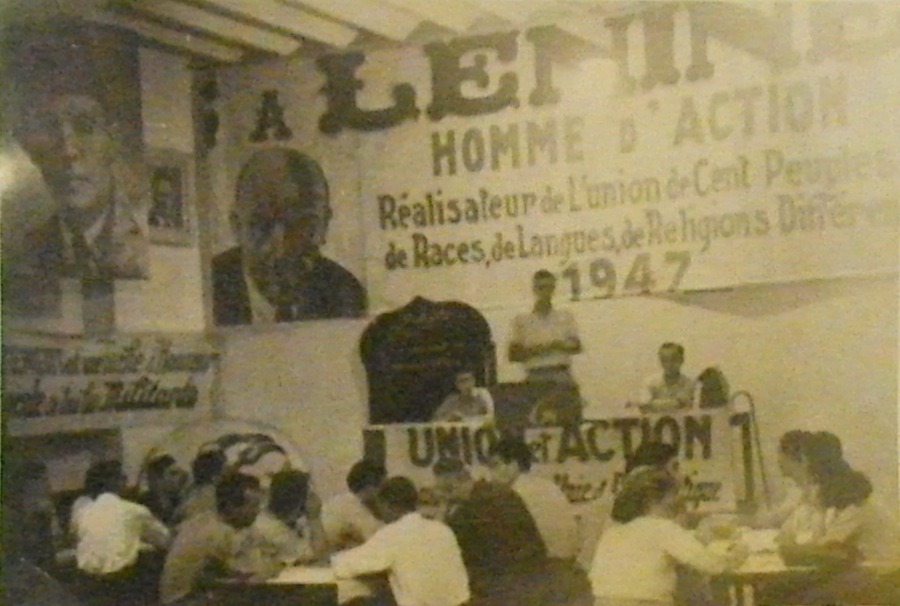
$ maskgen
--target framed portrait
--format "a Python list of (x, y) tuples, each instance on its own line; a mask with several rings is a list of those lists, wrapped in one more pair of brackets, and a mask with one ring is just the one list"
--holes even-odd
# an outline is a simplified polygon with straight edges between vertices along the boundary
[(181, 246), (190, 246), (194, 241), (196, 229), (195, 224), (195, 201), (193, 175), (191, 158), (189, 154), (169, 149), (156, 149), (150, 148), (145, 154), (151, 196), (148, 219), (151, 243)]

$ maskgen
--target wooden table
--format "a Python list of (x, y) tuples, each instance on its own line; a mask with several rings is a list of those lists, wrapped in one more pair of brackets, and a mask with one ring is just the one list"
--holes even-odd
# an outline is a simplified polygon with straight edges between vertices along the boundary
[(330, 567), (302, 565), (285, 568), (278, 576), (261, 583), (240, 583), (223, 585), (215, 591), (222, 602), (215, 602), (224, 606), (338, 606), (337, 583)]

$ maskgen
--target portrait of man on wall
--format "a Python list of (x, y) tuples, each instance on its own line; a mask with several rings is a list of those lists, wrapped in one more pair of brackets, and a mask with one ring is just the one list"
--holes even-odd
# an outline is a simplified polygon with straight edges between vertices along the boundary
[(112, 280), (146, 278), (148, 274), (148, 230), (149, 184), (141, 167), (128, 160), (121, 141), (101, 104), (91, 95), (62, 92), (42, 96), (28, 109), (16, 131), (16, 138), (42, 176), (55, 206), (54, 211), (48, 220), (28, 231), (23, 248), (19, 253), (19, 271), (41, 277), (61, 277)]
[(229, 218), (238, 245), (215, 256), (212, 262), (213, 315), (216, 326), (224, 326), (307, 320), (361, 317), (367, 308), (367, 293), (357, 278), (341, 265), (325, 256), (322, 251), (333, 214), (329, 196), (329, 186), (323, 170), (316, 160), (296, 150), (280, 146), (257, 150), (242, 166), (237, 177), (234, 203)]

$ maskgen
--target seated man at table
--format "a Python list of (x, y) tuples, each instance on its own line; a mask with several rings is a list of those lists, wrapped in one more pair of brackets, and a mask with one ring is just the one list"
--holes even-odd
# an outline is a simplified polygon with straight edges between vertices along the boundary
[(485, 481), (476, 482), (462, 462), (455, 459), (443, 459), (433, 467), (437, 488), (450, 503), (445, 521), (456, 534), (469, 576), (474, 604), (481, 606), (502, 606), (519, 604), (534, 605), (549, 604), (554, 596), (560, 593), (552, 581), (545, 544), (532, 517), (521, 498), (508, 487)]
[(362, 545), (333, 555), (332, 564), (336, 578), (345, 578), (377, 572), (387, 572), (394, 600), (389, 602), (372, 599), (358, 604), (392, 604), (400, 606), (459, 606), (467, 602), (470, 596), (467, 575), (458, 544), (453, 532), (443, 523), (422, 517), (416, 510), (418, 495), (416, 487), (406, 477), (394, 477), (385, 481), (379, 490), (378, 497), (379, 508), (387, 524)]
[(695, 381), (681, 372), (685, 358), (685, 351), (683, 345), (676, 343), (668, 342), (662, 344), (658, 351), (659, 362), (662, 369), (662, 374), (649, 377), (645, 381), (636, 403), (642, 412), (657, 413), (691, 409), (695, 401), (697, 386)]
[(448, 395), (434, 414), (432, 420), (436, 422), (443, 422), (475, 421), (488, 422), (493, 421), (494, 415), (494, 404), (490, 392), (485, 388), (476, 386), (476, 380), (475, 373), (469, 369), (464, 369), (456, 372), (455, 383), (456, 391)]
[(346, 481), (349, 491), (333, 497), (323, 505), (322, 522), (326, 537), (332, 549), (343, 549), (361, 544), (373, 535), (383, 524), (375, 515), (375, 500), (381, 483), (387, 474), (383, 465), (365, 459), (354, 464), (347, 476)]
[[(228, 562), (235, 552), (235, 548), (250, 535), (246, 531), (253, 523), (259, 513), (263, 497), (258, 478), (240, 473), (232, 473), (223, 478), (216, 488), (216, 511), (198, 514), (183, 523), (166, 558), (160, 586), (160, 603), (165, 604), (192, 604), (194, 599), (202, 600), (202, 591), (213, 579), (237, 576), (228, 568)], [(250, 581), (261, 580), (273, 576), (279, 569), (259, 570), (255, 575), (243, 575), (243, 579)]]
[(321, 522), (321, 500), (311, 488), (308, 474), (298, 470), (282, 470), (272, 477), (267, 508), (259, 514), (250, 530), (254, 540), (253, 548), (261, 557), (272, 560), (275, 566), (311, 562), (325, 557), (327, 553), (327, 544)]

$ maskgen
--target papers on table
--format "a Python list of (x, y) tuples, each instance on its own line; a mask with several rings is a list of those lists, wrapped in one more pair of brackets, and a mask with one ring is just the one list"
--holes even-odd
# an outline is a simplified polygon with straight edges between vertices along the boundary
[(324, 584), (332, 584), (337, 583), (331, 568), (326, 566), (294, 566), (283, 570), (279, 575), (266, 582), (272, 584), (292, 584), (301, 585)]

